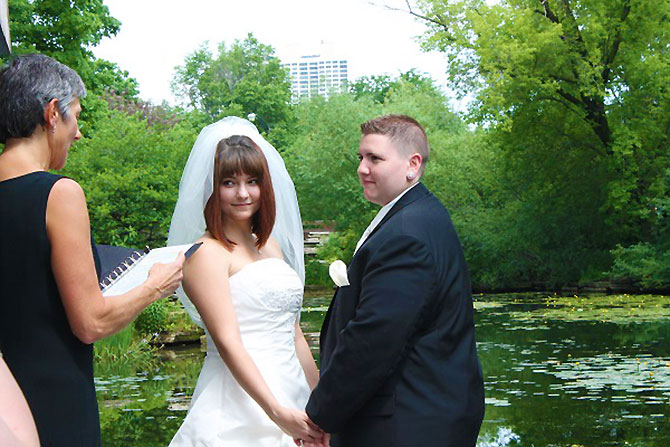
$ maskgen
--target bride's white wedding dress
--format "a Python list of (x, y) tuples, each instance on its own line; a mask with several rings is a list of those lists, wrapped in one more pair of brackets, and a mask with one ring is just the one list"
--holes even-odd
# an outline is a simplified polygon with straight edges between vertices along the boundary
[[(296, 354), (294, 339), (294, 324), (300, 313), (302, 302), (302, 283), (293, 269), (281, 259), (266, 258), (247, 265), (229, 278), (231, 294), (244, 346), (258, 367), (265, 381), (280, 404), (303, 410), (311, 392)], [(207, 330), (207, 354), (194, 393), (189, 411), (182, 425), (171, 442), (170, 447), (199, 447), (234, 446), (287, 447), (295, 445), (290, 437), (282, 432), (238, 383), (222, 360)]]

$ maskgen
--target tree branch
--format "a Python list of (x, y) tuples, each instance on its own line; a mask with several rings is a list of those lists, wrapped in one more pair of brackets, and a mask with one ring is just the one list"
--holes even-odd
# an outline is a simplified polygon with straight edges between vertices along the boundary
[(550, 73), (549, 78), (559, 81), (571, 84), (576, 85), (578, 84), (577, 80), (573, 79), (569, 79), (556, 75), (551, 74)]
[(426, 21), (428, 21), (432, 23), (442, 27), (446, 30), (447, 29), (447, 25), (443, 22), (441, 20), (433, 19), (429, 17), (414, 12), (410, 3), (409, 0), (405, 0), (405, 2), (407, 6), (409, 14)]
[[(578, 114), (584, 110), (578, 107), (576, 108), (570, 103), (563, 101), (555, 97), (543, 96), (537, 98), (538, 100), (551, 101), (557, 102), (565, 107), (571, 112)], [(583, 145), (594, 151), (594, 152), (600, 156), (605, 156), (607, 153), (607, 151), (603, 151), (601, 147), (596, 146), (586, 141), (580, 141), (579, 144)], [(567, 138), (573, 139), (573, 135), (558, 131), (558, 133)], [(594, 126), (589, 126), (592, 128)]]
[[(431, 23), (438, 26), (448, 32), (448, 27), (443, 21), (420, 14), (414, 11), (409, 1), (405, 0), (407, 6), (407, 10), (402, 9), (394, 7), (384, 4), (380, 5), (369, 1), (368, 4), (377, 7), (381, 7), (388, 10), (395, 11), (406, 12), (415, 17)], [(451, 42), (455, 39), (450, 38)]]
[(562, 0), (566, 17), (566, 19), (569, 18), (571, 28), (574, 33), (574, 40), (578, 45), (577, 50), (582, 58), (593, 68), (593, 64), (588, 57), (588, 52), (585, 44), (578, 24), (570, 5), (570, 0)]
[(550, 96), (538, 96), (537, 99), (539, 101), (553, 101), (558, 103), (562, 105), (567, 109), (571, 111), (576, 112), (581, 109), (573, 107), (576, 106), (572, 103), (571, 103), (564, 101), (559, 98)]
[(541, 3), (543, 7), (543, 11), (538, 9), (535, 10), (535, 12), (539, 13), (547, 18), (552, 22), (557, 24), (560, 23), (558, 17), (554, 14), (549, 5), (548, 0), (540, 0), (540, 4)]
[(557, 92), (558, 94), (569, 102), (577, 106), (581, 109), (582, 109), (586, 108), (584, 102), (572, 95), (558, 88)]
[(612, 69), (611, 66), (613, 63), (618, 52), (622, 39), (621, 28), (621, 24), (625, 22), (630, 12), (631, 8), (630, 2), (631, 1), (627, 0), (624, 5), (620, 20), (620, 22), (617, 27), (616, 33), (612, 47), (608, 53), (606, 58), (603, 63), (604, 68), (601, 76), (605, 85), (608, 83)]

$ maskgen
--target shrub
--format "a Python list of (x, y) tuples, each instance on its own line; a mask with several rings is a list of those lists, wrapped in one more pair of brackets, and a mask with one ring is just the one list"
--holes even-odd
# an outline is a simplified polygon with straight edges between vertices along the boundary
[(650, 243), (640, 243), (626, 247), (619, 245), (611, 252), (614, 256), (614, 261), (611, 274), (617, 277), (629, 278), (643, 286), (649, 288), (666, 288), (670, 287), (670, 252)]
[(144, 335), (149, 335), (158, 333), (169, 329), (170, 306), (168, 301), (164, 299), (152, 303), (135, 319), (134, 326), (137, 332)]

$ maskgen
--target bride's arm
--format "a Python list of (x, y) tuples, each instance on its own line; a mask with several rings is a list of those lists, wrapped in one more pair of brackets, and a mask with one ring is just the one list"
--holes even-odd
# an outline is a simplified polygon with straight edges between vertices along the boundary
[(232, 302), (228, 278), (231, 254), (213, 241), (206, 241), (200, 248), (185, 264), (183, 284), (184, 290), (196, 307), (215, 344), (220, 355), (239, 384), (247, 393), (281, 429), (293, 437), (307, 439), (320, 439), (323, 435), (302, 411), (281, 406), (274, 396), (264, 380), (257, 366), (244, 347), (241, 338), (238, 323)]
[(305, 375), (310, 388), (313, 389), (316, 387), (319, 377), (319, 373), (315, 362), (308, 344), (300, 327), (298, 319), (296, 319), (295, 328), (295, 347), (298, 358)]

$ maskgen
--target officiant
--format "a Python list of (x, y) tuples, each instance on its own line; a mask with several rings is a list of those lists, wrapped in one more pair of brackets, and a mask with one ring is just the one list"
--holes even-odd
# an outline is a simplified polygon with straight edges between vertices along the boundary
[(33, 54), (15, 57), (0, 70), (0, 144), (4, 144), (0, 159), (0, 310), (0, 352), (24, 394), (34, 418), (41, 444), (47, 447), (88, 447), (100, 445), (99, 418), (93, 378), (93, 342), (121, 330), (152, 302), (171, 295), (181, 282), (183, 253), (172, 263), (154, 265), (146, 282), (122, 295), (103, 298), (98, 283), (99, 269), (91, 236), (87, 206), (83, 189), (73, 180), (47, 171), (64, 168), (70, 146), (81, 137), (78, 124), (82, 98), (86, 95), (84, 84), (75, 71), (47, 56)]

